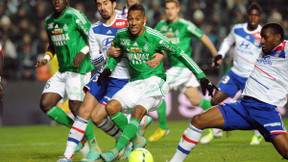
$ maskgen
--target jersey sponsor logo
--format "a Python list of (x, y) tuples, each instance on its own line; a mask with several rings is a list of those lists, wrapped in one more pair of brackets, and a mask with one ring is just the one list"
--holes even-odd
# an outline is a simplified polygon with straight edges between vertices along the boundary
[(107, 47), (111, 45), (112, 40), (113, 42), (114, 37), (108, 37), (102, 41), (102, 44)]
[(270, 58), (272, 57), (268, 56), (262, 56), (262, 57), (256, 60), (256, 63), (261, 64), (268, 65), (272, 66), (270, 65), (273, 65), (272, 61), (270, 61)]
[(120, 39), (120, 45), (125, 46), (130, 46), (130, 40), (128, 39)]
[(246, 42), (247, 41), (242, 41), (240, 45), (240, 47), (246, 49), (250, 49), (251, 48), (250, 43)]
[(130, 50), (130, 52), (137, 53), (143, 52), (142, 51), (142, 49), (137, 47), (131, 47)]
[(162, 40), (161, 41), (160, 39), (159, 44), (164, 46), (165, 48), (171, 52), (176, 52), (176, 50), (172, 48), (172, 47)]
[(52, 41), (55, 46), (61, 46), (66, 45), (66, 40), (69, 40), (70, 39), (68, 33), (64, 34), (52, 35), (51, 38)]
[(118, 21), (120, 22), (116, 22), (116, 27), (123, 27), (121, 26), (126, 27), (126, 21)]
[(127, 53), (127, 57), (133, 65), (146, 64), (146, 61), (149, 60), (150, 56), (150, 54), (148, 53), (138, 53), (132, 52), (134, 53)]
[(269, 127), (281, 126), (281, 123), (279, 122), (273, 122), (275, 123), (270, 123), (264, 124), (264, 127), (268, 127), (271, 126)]

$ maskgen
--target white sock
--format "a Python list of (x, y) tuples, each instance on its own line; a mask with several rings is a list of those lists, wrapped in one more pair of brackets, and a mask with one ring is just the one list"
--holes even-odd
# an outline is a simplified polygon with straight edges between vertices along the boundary
[(170, 161), (171, 162), (182, 162), (190, 152), (197, 144), (200, 139), (201, 136), (203, 132), (204, 131), (197, 128), (190, 124), (188, 128), (184, 131), (184, 133), (181, 138), (178, 145), (176, 152), (173, 157)]
[(105, 117), (107, 118), (100, 124), (96, 126), (101, 129), (107, 134), (115, 138), (117, 142), (122, 133), (120, 130), (115, 124), (109, 117)]
[(257, 130), (253, 130), (254, 134), (254, 136), (261, 136), (261, 133)]
[(66, 146), (66, 149), (64, 155), (67, 158), (72, 159), (73, 157), (73, 155), (77, 146), (82, 139), (84, 135), (87, 125), (88, 121), (77, 116), (75, 121), (71, 129), (70, 130)]
[(212, 132), (214, 136), (218, 137), (222, 137), (222, 133), (223, 135), (222, 131), (223, 133), (222, 129), (214, 128), (212, 128)]

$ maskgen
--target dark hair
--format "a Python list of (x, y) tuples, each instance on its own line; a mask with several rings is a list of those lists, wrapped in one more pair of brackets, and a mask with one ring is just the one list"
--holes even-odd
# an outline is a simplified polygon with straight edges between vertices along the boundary
[(141, 11), (141, 12), (145, 17), (145, 7), (144, 9), (143, 5), (139, 4), (135, 4), (133, 5), (129, 8), (128, 13), (131, 11), (133, 11), (137, 10)]
[(176, 5), (177, 8), (178, 6), (179, 8), (180, 4), (178, 0), (166, 0), (165, 3), (165, 5), (170, 2), (174, 2)]
[(260, 15), (262, 11), (262, 9), (258, 3), (256, 2), (254, 2), (250, 4), (248, 8), (248, 13), (249, 15), (250, 11), (254, 9), (259, 11)]
[[(116, 0), (109, 0), (112, 2), (110, 3), (116, 2)], [(95, 0), (94, 1), (97, 5), (97, 0)]]
[(271, 32), (275, 35), (280, 34), (281, 36), (281, 41), (285, 40), (284, 39), (284, 31), (281, 25), (277, 23), (273, 22), (272, 23), (268, 23), (263, 26), (261, 32), (267, 29), (271, 29)]

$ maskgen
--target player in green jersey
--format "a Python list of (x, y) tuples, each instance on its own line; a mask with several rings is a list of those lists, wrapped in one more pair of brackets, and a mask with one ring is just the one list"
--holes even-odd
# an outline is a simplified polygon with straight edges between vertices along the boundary
[[(156, 29), (165, 36), (167, 36), (173, 43), (177, 44), (180, 48), (184, 50), (187, 56), (191, 57), (192, 52), (190, 44), (192, 37), (201, 40), (210, 51), (213, 56), (217, 56), (217, 52), (215, 47), (207, 35), (206, 35), (190, 21), (180, 18), (179, 17), (180, 5), (178, 0), (165, 0), (165, 13), (168, 20), (162, 20), (157, 24)], [(201, 96), (198, 91), (199, 83), (191, 71), (185, 67), (186, 66), (173, 55), (168, 55), (168, 59), (172, 67), (166, 71), (167, 77), (167, 82), (169, 86), (169, 91), (178, 90), (185, 94), (185, 95), (193, 105), (201, 107), (205, 110), (211, 107), (210, 101)], [(160, 127), (149, 137), (149, 141), (157, 141), (169, 133), (166, 116), (166, 105), (165, 100), (162, 104), (157, 110)]]
[[(111, 161), (115, 160), (120, 150), (122, 150), (130, 140), (133, 144), (133, 150), (146, 146), (146, 140), (136, 134), (139, 124), (143, 117), (147, 112), (156, 110), (160, 106), (165, 95), (168, 91), (168, 86), (166, 82), (166, 74), (164, 73), (163, 62), (155, 68), (150, 67), (145, 61), (151, 60), (154, 53), (162, 50), (166, 51), (169, 55), (173, 55), (187, 66), (195, 75), (200, 81), (202, 89), (205, 93), (207, 89), (211, 96), (215, 87), (205, 76), (205, 75), (195, 62), (181, 49), (160, 33), (144, 25), (146, 21), (145, 10), (141, 4), (135, 4), (128, 10), (128, 20), (129, 28), (120, 29), (113, 40), (115, 47), (119, 47), (123, 50), (119, 57), (110, 57), (107, 65), (102, 73), (96, 82), (100, 85), (102, 81), (107, 79), (120, 59), (124, 59), (127, 61), (130, 78), (130, 82), (125, 85), (122, 89), (115, 94), (105, 107), (108, 114), (113, 121), (123, 132), (116, 144), (116, 146), (109, 152), (101, 154), (102, 159), (105, 161)], [(123, 112), (130, 112), (133, 111), (129, 124)]]
[[(43, 58), (36, 63), (36, 69), (47, 64), (56, 53), (59, 64), (59, 69), (47, 82), (42, 93), (40, 101), (40, 106), (43, 112), (59, 123), (68, 127), (71, 127), (74, 121), (71, 117), (67, 115), (65, 111), (55, 105), (60, 101), (60, 100), (67, 97), (69, 103), (69, 107), (72, 113), (77, 116), (79, 108), (84, 98), (83, 86), (90, 80), (92, 70), (94, 70), (94, 66), (91, 64), (89, 56), (85, 54), (89, 53), (89, 48), (87, 45), (88, 32), (91, 25), (90, 21), (86, 17), (83, 13), (68, 6), (69, 0), (53, 0), (51, 1), (54, 12), (45, 19), (45, 26), (49, 40), (49, 46)], [(85, 134), (89, 143), (95, 143), (94, 131), (86, 131)], [(93, 127), (90, 120), (88, 126)]]

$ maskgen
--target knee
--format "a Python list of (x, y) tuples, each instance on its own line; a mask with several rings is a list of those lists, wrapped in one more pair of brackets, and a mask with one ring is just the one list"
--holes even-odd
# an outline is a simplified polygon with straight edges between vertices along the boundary
[(137, 118), (140, 122), (144, 116), (147, 112), (147, 111), (144, 107), (140, 106), (137, 106), (134, 110), (133, 115), (132, 113), (132, 118)]
[(41, 100), (40, 102), (40, 106), (41, 110), (45, 113), (51, 109), (51, 108), (55, 106), (56, 105), (51, 104), (51, 102), (49, 102), (46, 100)]
[(115, 100), (110, 100), (106, 106), (105, 108), (108, 115), (110, 116), (115, 114), (120, 111), (118, 107), (119, 107), (119, 102)]
[(201, 119), (201, 115), (199, 114), (197, 115), (196, 115), (192, 118), (191, 123), (191, 124), (197, 128), (202, 129), (204, 129), (202, 120)]
[(105, 119), (107, 115), (105, 108), (101, 109), (93, 109), (92, 113), (91, 111), (91, 115), (90, 117), (93, 123), (97, 125), (100, 125)]

